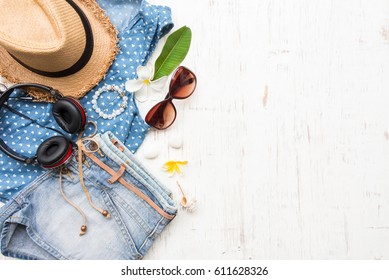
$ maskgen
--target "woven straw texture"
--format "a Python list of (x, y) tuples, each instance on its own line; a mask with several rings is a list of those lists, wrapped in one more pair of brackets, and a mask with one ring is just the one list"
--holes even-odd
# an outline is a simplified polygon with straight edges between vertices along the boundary
[[(25, 63), (37, 69), (50, 72), (63, 70), (72, 65), (79, 59), (85, 45), (84, 31), (79, 17), (70, 8), (69, 4), (62, 0), (32, 0), (27, 1), (30, 5), (29, 9), (31, 16), (21, 16), (17, 19), (21, 30), (15, 30), (15, 25), (6, 26), (5, 22), (12, 22), (17, 16), (13, 13), (6, 19), (1, 19), (2, 26), (0, 32), (1, 41), (0, 54), (0, 75), (4, 77), (13, 83), (32, 82), (47, 85), (57, 89), (65, 96), (80, 98), (98, 84), (105, 75), (118, 53), (117, 42), (117, 31), (103, 11), (94, 0), (73, 0), (83, 10), (89, 21), (93, 32), (94, 44), (93, 53), (88, 63), (78, 72), (69, 76), (58, 78), (52, 78), (39, 75), (27, 69), (16, 61), (9, 52)], [(41, 101), (53, 102), (52, 97), (37, 91), (30, 92), (30, 94)], [(14, 1), (0, 0), (0, 7), (10, 7)], [(35, 16), (39, 16), (39, 20), (29, 20)]]

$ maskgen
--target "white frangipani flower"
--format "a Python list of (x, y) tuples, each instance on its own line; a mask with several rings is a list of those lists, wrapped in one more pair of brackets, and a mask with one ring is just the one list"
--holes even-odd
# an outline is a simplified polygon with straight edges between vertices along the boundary
[(137, 73), (138, 79), (134, 80), (130, 80), (126, 82), (125, 87), (127, 91), (135, 93), (135, 98), (140, 102), (145, 102), (149, 97), (153, 100), (158, 100), (160, 96), (162, 91), (165, 87), (168, 77), (165, 76), (157, 80), (153, 81), (152, 80), (154, 76), (154, 64), (149, 62), (146, 66), (139, 66), (137, 69)]

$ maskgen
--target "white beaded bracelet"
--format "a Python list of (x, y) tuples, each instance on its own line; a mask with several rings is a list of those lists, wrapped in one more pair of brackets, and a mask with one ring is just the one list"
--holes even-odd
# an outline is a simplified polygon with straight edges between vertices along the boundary
[[(108, 85), (106, 84), (100, 88), (96, 90), (95, 94), (93, 96), (92, 103), (92, 107), (99, 116), (105, 119), (112, 119), (123, 113), (125, 109), (127, 106), (128, 98), (125, 94), (125, 91), (119, 88), (118, 86), (114, 85)], [(120, 109), (114, 110), (111, 114), (107, 114), (102, 111), (98, 106), (97, 104), (97, 100), (98, 100), (100, 95), (104, 92), (108, 92), (109, 91), (119, 92), (119, 97), (123, 99), (123, 101), (120, 105)]]

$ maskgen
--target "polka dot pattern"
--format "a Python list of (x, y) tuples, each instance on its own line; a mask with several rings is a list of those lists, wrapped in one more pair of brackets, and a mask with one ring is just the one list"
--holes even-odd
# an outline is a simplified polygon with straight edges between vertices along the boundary
[[(104, 9), (119, 32), (119, 43), (120, 51), (106, 76), (96, 87), (80, 100), (87, 112), (89, 120), (96, 122), (100, 133), (112, 131), (134, 154), (142, 143), (149, 128), (140, 115), (135, 100), (133, 93), (126, 92), (129, 100), (125, 111), (114, 119), (109, 120), (101, 118), (92, 107), (92, 101), (95, 91), (105, 84), (110, 85), (116, 85), (123, 89), (127, 80), (136, 78), (136, 68), (140, 65), (145, 65), (154, 50), (159, 39), (170, 31), (173, 26), (171, 18), (171, 12), (169, 7), (150, 5), (146, 1), (136, 0), (98, 0), (99, 5)], [(25, 119), (3, 108), (0, 114), (0, 134), (5, 143), (20, 153), (26, 156), (34, 156), (39, 145), (46, 139), (58, 134), (51, 130), (41, 127), (37, 123), (56, 129), (61, 130), (56, 123), (51, 113), (52, 104), (36, 103), (14, 99), (10, 99), (8, 105), (35, 120), (35, 122)], [(12, 159), (0, 152), (0, 201), (5, 202), (39, 176), (46, 171), (37, 165), (23, 164)], [(98, 100), (98, 107), (108, 114), (117, 109), (122, 100), (117, 93), (111, 91), (102, 93)], [(87, 127), (86, 135), (93, 132), (93, 127)], [(76, 140), (77, 135), (69, 135), (71, 139)], [(21, 92), (14, 92), (13, 96), (21, 95)]]

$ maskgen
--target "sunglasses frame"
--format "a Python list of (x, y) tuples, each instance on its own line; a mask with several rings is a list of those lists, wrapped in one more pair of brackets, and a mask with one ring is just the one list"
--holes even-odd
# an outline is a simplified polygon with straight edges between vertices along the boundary
[[(165, 98), (161, 101), (156, 104), (150, 109), (145, 118), (147, 124), (154, 128), (159, 130), (163, 130), (168, 128), (175, 122), (177, 115), (177, 111), (175, 106), (173, 102), (171, 101), (174, 99), (182, 100), (188, 98), (195, 92), (197, 85), (197, 78), (193, 71), (183, 66), (179, 66), (174, 72), (171, 77), (171, 78), (169, 86), (169, 90)], [(152, 125), (148, 122), (147, 121), (149, 113), (156, 107), (164, 103), (169, 103), (172, 105), (174, 112), (174, 117), (170, 124), (168, 126), (161, 128), (156, 127)], [(194, 87), (191, 93), (188, 95), (184, 97), (174, 97), (172, 94), (172, 88), (173, 82), (175, 82), (176, 81), (178, 77), (174, 79), (177, 72), (181, 70), (190, 72), (194, 79)]]

